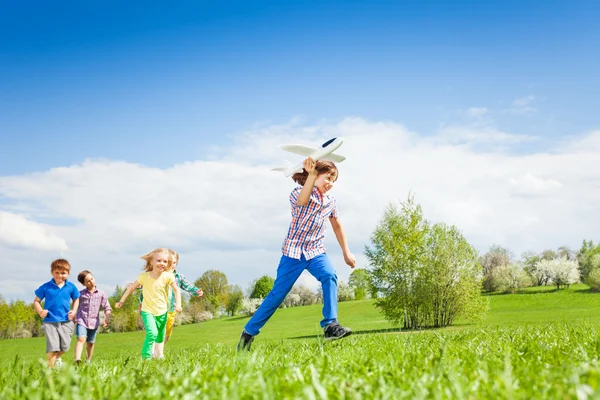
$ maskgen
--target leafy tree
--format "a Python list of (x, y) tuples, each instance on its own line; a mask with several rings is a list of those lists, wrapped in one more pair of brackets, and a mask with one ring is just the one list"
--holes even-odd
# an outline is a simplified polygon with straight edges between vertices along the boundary
[(508, 249), (494, 244), (487, 253), (480, 258), (480, 262), (483, 269), (483, 287), (485, 291), (493, 292), (499, 289), (499, 283), (495, 277), (497, 276), (496, 269), (507, 266), (512, 263), (512, 254)]
[(400, 210), (392, 204), (389, 205), (371, 237), (372, 247), (366, 247), (366, 255), (370, 263), (372, 282), (379, 294), (375, 303), (387, 319), (395, 323), (402, 321), (405, 328), (418, 328), (428, 326), (440, 327), (449, 325), (460, 315), (475, 319), (486, 311), (486, 303), (480, 295), (481, 285), (481, 270), (476, 251), (455, 227), (442, 224), (430, 225), (424, 218), (420, 207), (410, 195), (408, 201), (401, 204)]
[[(139, 296), (140, 292), (136, 290), (128, 297), (120, 309), (113, 307), (110, 320), (109, 327), (112, 331), (119, 332), (135, 331), (141, 328), (142, 324), (139, 314)], [(111, 305), (114, 306), (119, 301), (126, 289), (126, 288), (117, 285), (114, 292), (108, 299)]]
[(254, 281), (251, 285), (252, 289), (250, 293), (249, 298), (255, 299), (260, 298), (264, 299), (272, 289), (274, 285), (274, 279), (266, 275), (265, 275), (260, 278)]
[(242, 303), (244, 298), (244, 294), (242, 288), (238, 285), (232, 285), (229, 289), (229, 295), (227, 300), (226, 309), (227, 313), (232, 316), (236, 314), (240, 309), (241, 311)]
[(192, 301), (198, 301), (204, 304), (206, 309), (215, 315), (221, 308), (225, 308), (229, 291), (229, 285), (226, 275), (222, 272), (215, 270), (208, 270), (199, 278), (195, 281), (195, 285), (203, 290), (203, 296), (199, 298), (193, 298)]
[(373, 291), (368, 270), (361, 268), (355, 268), (352, 272), (349, 278), (349, 285), (353, 288), (354, 292), (354, 297), (357, 301), (365, 298), (373, 292)]
[(595, 257), (600, 254), (600, 242), (598, 245), (594, 245), (593, 241), (588, 241), (584, 240), (581, 247), (576, 256), (579, 265), (580, 275), (583, 281), (587, 280), (588, 276), (593, 270), (595, 266)]

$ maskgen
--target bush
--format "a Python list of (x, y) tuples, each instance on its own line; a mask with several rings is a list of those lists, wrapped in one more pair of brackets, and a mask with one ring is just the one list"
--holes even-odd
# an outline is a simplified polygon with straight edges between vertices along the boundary
[(338, 280), (338, 301), (340, 302), (354, 300), (355, 294), (355, 293), (352, 287), (351, 287), (346, 283), (340, 280), (339, 282)]
[(242, 302), (242, 313), (246, 315), (253, 316), (256, 311), (263, 301), (263, 299), (255, 299), (245, 298)]
[(317, 302), (317, 298), (316, 294), (309, 289), (304, 286), (300, 285), (295, 285), (286, 296), (283, 303), (287, 307), (292, 307), (308, 305), (313, 304)]
[(592, 290), (592, 291), (596, 292), (600, 291), (600, 268), (594, 268), (596, 269), (592, 269), (585, 281), (586, 284), (589, 285)]
[(498, 267), (494, 272), (493, 280), (495, 281), (498, 289), (499, 290), (505, 293), (515, 293), (519, 289), (531, 285), (531, 279), (527, 272), (526, 272), (521, 264), (511, 264)]
[(480, 296), (482, 273), (476, 251), (455, 227), (442, 224), (431, 225), (423, 218), (421, 207), (413, 202), (413, 198), (409, 197), (408, 201), (402, 204), (400, 209), (391, 204), (385, 212), (382, 219), (371, 236), (372, 247), (367, 247), (366, 256), (370, 263), (372, 282), (378, 294), (376, 305), (390, 322), (397, 323), (402, 321), (405, 328), (440, 327), (452, 324), (456, 317), (460, 315), (473, 319), (483, 316), (487, 308), (487, 302)]

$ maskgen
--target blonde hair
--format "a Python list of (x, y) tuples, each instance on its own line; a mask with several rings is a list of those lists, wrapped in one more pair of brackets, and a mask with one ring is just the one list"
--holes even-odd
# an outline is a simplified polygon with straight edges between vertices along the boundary
[(168, 255), (168, 262), (167, 269), (170, 269), (172, 264), (170, 249), (164, 248), (158, 248), (140, 257), (147, 262), (143, 269), (147, 272), (149, 272), (153, 270), (152, 261), (154, 259), (155, 255), (160, 253), (164, 253)]
[(171, 249), (168, 249), (169, 253), (170, 259), (169, 261), (171, 265), (170, 264), (169, 269), (171, 268), (173, 263), (178, 263), (179, 259), (179, 254), (175, 251)]

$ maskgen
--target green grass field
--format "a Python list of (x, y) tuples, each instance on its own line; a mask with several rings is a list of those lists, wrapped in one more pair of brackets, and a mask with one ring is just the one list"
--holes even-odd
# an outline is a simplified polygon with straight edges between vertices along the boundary
[(487, 295), (490, 307), (487, 317), (479, 322), (459, 321), (454, 327), (419, 332), (401, 331), (387, 322), (377, 311), (370, 300), (339, 303), (339, 321), (353, 328), (356, 334), (339, 342), (323, 344), (319, 325), (320, 305), (278, 310), (257, 338), (250, 354), (236, 354), (235, 346), (247, 317), (222, 318), (197, 325), (178, 326), (166, 349), (167, 360), (142, 362), (139, 356), (144, 332), (99, 335), (93, 364), (79, 369), (72, 367), (72, 351), (63, 357), (66, 366), (59, 370), (49, 370), (38, 360), (44, 356), (45, 338), (0, 340), (0, 398), (217, 398), (341, 398), (583, 398), (600, 397), (600, 294), (591, 293), (585, 285), (576, 285), (567, 290), (555, 291), (550, 287), (532, 288), (516, 295)]

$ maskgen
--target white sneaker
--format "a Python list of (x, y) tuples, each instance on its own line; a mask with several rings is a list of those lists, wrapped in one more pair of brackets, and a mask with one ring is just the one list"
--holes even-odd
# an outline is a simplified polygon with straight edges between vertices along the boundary
[(63, 362), (61, 358), (60, 357), (55, 360), (55, 364), (54, 365), (59, 368), (63, 366)]

